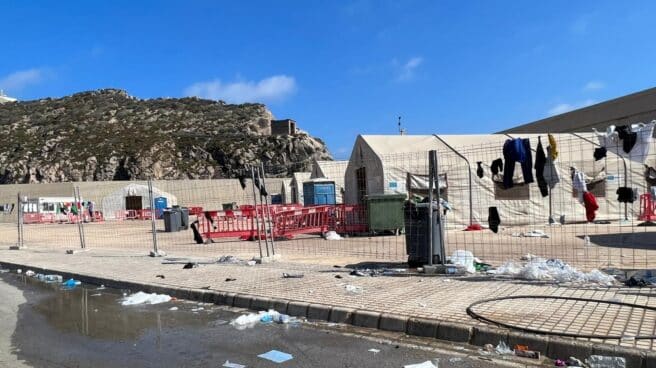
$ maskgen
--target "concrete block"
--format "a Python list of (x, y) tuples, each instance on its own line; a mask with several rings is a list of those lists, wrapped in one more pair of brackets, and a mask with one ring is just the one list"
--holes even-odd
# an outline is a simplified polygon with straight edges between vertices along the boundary
[(438, 326), (437, 334), (437, 338), (443, 340), (457, 342), (462, 342), (469, 343), (472, 333), (472, 327), (464, 324), (459, 324), (451, 322), (440, 322)]
[(367, 311), (356, 310), (353, 319), (353, 325), (357, 326), (373, 328), (378, 328), (379, 321), (380, 317), (380, 313), (375, 312)]
[(235, 307), (246, 308), (250, 308), (252, 299), (252, 297), (248, 295), (242, 294), (236, 294), (234, 298), (233, 306)]
[(324, 321), (328, 321), (330, 316), (331, 308), (330, 306), (319, 304), (310, 304), (308, 308), (307, 317), (308, 319)]
[(386, 314), (382, 314), (380, 318), (379, 327), (380, 329), (388, 331), (405, 332), (407, 325), (408, 317), (398, 316), (400, 315)]
[(593, 344), (588, 342), (573, 340), (575, 339), (566, 338), (550, 337), (549, 344), (547, 350), (547, 356), (554, 359), (566, 359), (571, 356), (583, 360), (592, 354)]
[(201, 301), (204, 303), (214, 303), (214, 292), (208, 291), (203, 291), (202, 297)]
[(643, 368), (656, 367), (656, 352), (652, 351), (645, 351), (643, 352), (642, 353), (642, 366)]
[(230, 306), (234, 306), (234, 301), (236, 294), (237, 293), (222, 293), (222, 295), (221, 300), (222, 298), (225, 302), (224, 305)]
[(331, 322), (338, 323), (353, 324), (353, 316), (356, 310), (351, 308), (339, 307), (333, 307), (331, 311), (330, 320)]
[(252, 300), (250, 308), (256, 311), (267, 311), (272, 308), (272, 303), (270, 299), (265, 297), (253, 297)]
[(309, 303), (292, 301), (294, 302), (289, 302), (287, 308), (287, 314), (291, 315), (292, 316), (303, 317), (307, 317)]
[(487, 344), (491, 344), (496, 346), (501, 341), (508, 343), (508, 331), (496, 328), (489, 326), (475, 326), (472, 331), (471, 342), (472, 345), (483, 346)]
[(201, 302), (203, 299), (205, 290), (189, 290), (189, 300), (194, 301)]
[(287, 314), (287, 311), (288, 301), (284, 300), (276, 299), (272, 299), (272, 304), (271, 308), (280, 313)]
[(537, 351), (544, 355), (548, 352), (547, 351), (549, 340), (549, 336), (527, 333), (512, 331), (508, 332), (508, 343), (511, 349), (518, 344), (522, 345), (526, 345), (530, 348), (528, 350)]
[(592, 351), (592, 355), (601, 355), (606, 356), (621, 357), (625, 358), (626, 362), (626, 367), (641, 367), (642, 361), (643, 360), (642, 351), (633, 348), (623, 347), (607, 344), (602, 344), (598, 343), (593, 346)]
[(409, 318), (407, 322), (407, 327), (406, 331), (408, 335), (436, 338), (437, 334), (439, 322), (435, 320), (431, 320), (419, 318)]

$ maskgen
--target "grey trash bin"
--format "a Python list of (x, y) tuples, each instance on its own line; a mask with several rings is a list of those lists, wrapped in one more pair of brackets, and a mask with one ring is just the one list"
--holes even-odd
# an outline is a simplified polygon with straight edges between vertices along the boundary
[(179, 209), (180, 217), (181, 215), (181, 220), (180, 229), (188, 230), (190, 225), (189, 218), (189, 209), (185, 207)]
[[(423, 265), (429, 263), (430, 244), (429, 239), (430, 226), (429, 219), (429, 203), (417, 203), (407, 202), (404, 210), (405, 228), (406, 252), (408, 256), (408, 263), (410, 267), (418, 267)], [(440, 232), (440, 217), (439, 208), (436, 203), (433, 203), (433, 236), (432, 240), (433, 246), (433, 264), (440, 263), (442, 257), (440, 246), (441, 233)]]
[(181, 225), (181, 212), (177, 210), (173, 209), (167, 209), (163, 211), (163, 217), (165, 228), (165, 232), (175, 232), (180, 231)]

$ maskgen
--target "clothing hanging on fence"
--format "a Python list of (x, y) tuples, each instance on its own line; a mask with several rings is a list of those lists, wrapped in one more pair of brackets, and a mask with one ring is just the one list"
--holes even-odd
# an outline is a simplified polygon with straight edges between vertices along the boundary
[(542, 196), (544, 197), (548, 196), (549, 192), (548, 187), (546, 180), (544, 176), (544, 171), (546, 164), (546, 156), (541, 143), (541, 137), (538, 137), (538, 144), (536, 148), (535, 170), (537, 183), (540, 190)]
[(560, 178), (558, 170), (552, 158), (551, 151), (551, 146), (547, 146), (547, 158), (543, 175), (547, 184), (548, 184), (549, 188), (553, 189), (558, 182), (560, 182)]
[(651, 185), (656, 185), (656, 169), (647, 165), (645, 165), (645, 178), (647, 182)]
[(500, 173), (499, 172), (503, 171), (503, 162), (501, 158), (497, 158), (499, 159), (494, 160), (491, 165), (491, 171), (493, 175), (497, 175)]
[(596, 211), (597, 211), (599, 207), (597, 203), (596, 199), (593, 194), (589, 192), (585, 192), (583, 195), (583, 199), (586, 211), (586, 217), (588, 222), (593, 222), (596, 216)]
[(634, 189), (627, 187), (619, 187), (616, 192), (617, 196), (617, 200), (622, 203), (633, 203), (635, 199)]
[(595, 161), (601, 160), (602, 158), (606, 157), (607, 151), (608, 150), (604, 147), (599, 147), (595, 149), (593, 154)]
[(552, 161), (554, 161), (557, 159), (558, 155), (557, 143), (553, 135), (552, 134), (548, 134), (549, 147), (551, 147), (549, 156)]
[(479, 161), (477, 163), (477, 175), (479, 178), (483, 178), (484, 174), (484, 171), (481, 165), (483, 164), (481, 163), (483, 162)]
[(522, 172), (525, 185), (534, 182), (532, 171), (532, 157), (530, 145), (530, 141), (528, 139), (516, 138), (506, 140), (503, 147), (503, 152), (505, 163), (503, 180), (504, 186), (507, 189), (513, 187), (513, 178), (515, 167), (515, 163), (518, 162), (521, 164)]
[(585, 174), (582, 172), (574, 168), (570, 168), (573, 172), (572, 177), (572, 184), (574, 189), (576, 190), (579, 201), (582, 202), (583, 200), (583, 193), (587, 192), (587, 186), (585, 180)]
[(650, 190), (652, 201), (656, 201), (656, 186), (652, 186), (650, 189)]
[(258, 189), (260, 193), (260, 195), (265, 197), (268, 196), (268, 192), (266, 190), (265, 186), (263, 182), (261, 184), (259, 173), (255, 173), (257, 174), (254, 177), (254, 183), (255, 185)]
[(653, 140), (653, 134), (656, 121), (647, 124), (643, 123), (638, 123), (627, 126), (617, 126), (611, 125), (602, 133), (593, 128), (601, 145), (610, 151), (623, 157), (631, 159), (632, 161), (644, 163), (649, 154)]
[(497, 207), (489, 207), (488, 216), (488, 223), (489, 227), (494, 233), (498, 233), (499, 226), (501, 223), (500, 218)]
[(246, 177), (242, 172), (238, 177), (239, 182), (242, 189), (242, 190), (246, 189), (247, 184), (246, 183)]

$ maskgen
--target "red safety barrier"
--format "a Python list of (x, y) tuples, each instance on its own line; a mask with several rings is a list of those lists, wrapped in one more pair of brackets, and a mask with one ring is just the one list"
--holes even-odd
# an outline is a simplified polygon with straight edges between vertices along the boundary
[(257, 233), (255, 218), (248, 213), (240, 210), (228, 210), (224, 211), (206, 211), (198, 218), (199, 224), (199, 231), (205, 239), (210, 239), (230, 237), (238, 237), (244, 239), (250, 239), (256, 237)]
[(351, 205), (341, 204), (335, 206), (333, 218), (334, 222), (332, 228), (335, 231), (340, 234), (345, 234), (366, 233), (369, 231), (366, 207), (361, 205)]
[(202, 214), (203, 212), (203, 207), (188, 207), (190, 217), (191, 216), (195, 215), (197, 216)]
[(273, 228), (275, 238), (281, 238), (292, 239), (295, 235), (306, 234), (322, 234), (330, 229), (330, 215), (334, 206), (315, 206), (315, 207), (286, 211), (276, 213), (273, 219), (274, 229)]
[(644, 221), (656, 221), (656, 203), (652, 199), (651, 194), (644, 194), (640, 196), (640, 211), (639, 220)]

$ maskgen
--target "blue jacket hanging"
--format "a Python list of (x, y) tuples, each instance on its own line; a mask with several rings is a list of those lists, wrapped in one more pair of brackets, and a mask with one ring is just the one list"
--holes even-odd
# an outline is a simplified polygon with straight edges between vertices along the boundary
[(515, 163), (519, 162), (521, 166), (525, 185), (534, 181), (532, 170), (533, 164), (530, 143), (529, 139), (516, 138), (506, 140), (503, 147), (503, 153), (505, 162), (503, 182), (506, 189), (513, 187), (513, 178), (515, 167)]

